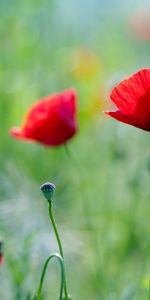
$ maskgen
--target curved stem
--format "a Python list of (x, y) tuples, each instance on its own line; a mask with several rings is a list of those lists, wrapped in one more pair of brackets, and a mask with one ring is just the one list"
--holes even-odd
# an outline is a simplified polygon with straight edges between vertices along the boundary
[(61, 280), (60, 293), (59, 300), (63, 300), (63, 287), (65, 278), (64, 267), (63, 259), (59, 254), (55, 254), (55, 253), (49, 256), (45, 262), (42, 272), (40, 280), (39, 286), (37, 290), (36, 297), (35, 299), (37, 300), (41, 300), (41, 296), (42, 290), (43, 285), (46, 272), (48, 264), (52, 258), (57, 258), (59, 261), (61, 269)]
[[(49, 201), (49, 215), (54, 231), (58, 245), (60, 254), (63, 259), (64, 259), (64, 258), (63, 250), (60, 238), (57, 227), (55, 220), (53, 216), (52, 209), (52, 202)], [(67, 287), (66, 276), (64, 276), (64, 292), (66, 300), (69, 300)], [(65, 266), (64, 268), (64, 274), (65, 272)]]

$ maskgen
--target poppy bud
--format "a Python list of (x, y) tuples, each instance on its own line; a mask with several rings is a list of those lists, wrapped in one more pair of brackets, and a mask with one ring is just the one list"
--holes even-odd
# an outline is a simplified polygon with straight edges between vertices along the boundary
[(49, 201), (52, 201), (53, 196), (56, 188), (55, 184), (47, 182), (48, 183), (44, 183), (40, 188), (43, 193), (44, 197)]

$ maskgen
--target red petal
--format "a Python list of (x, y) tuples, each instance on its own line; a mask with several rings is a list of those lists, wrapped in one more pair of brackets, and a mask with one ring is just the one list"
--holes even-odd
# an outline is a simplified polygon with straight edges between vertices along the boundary
[(122, 112), (118, 110), (113, 112), (109, 111), (107, 111), (104, 113), (119, 121), (126, 123), (130, 125), (134, 125), (133, 121), (131, 120), (129, 120), (129, 118), (121, 113)]
[(76, 93), (74, 89), (70, 89), (58, 94), (54, 94), (47, 97), (38, 102), (31, 107), (27, 115), (24, 123), (21, 129), (17, 128), (13, 128), (10, 132), (12, 136), (18, 139), (26, 139), (31, 141), (35, 141), (45, 144), (43, 145), (56, 146), (66, 143), (71, 137), (73, 137), (77, 130), (76, 117)]
[(34, 140), (26, 136), (23, 131), (19, 128), (18, 127), (14, 127), (9, 130), (11, 131), (9, 131), (11, 136), (19, 140), (29, 140), (31, 142), (36, 142)]
[(21, 134), (21, 132), (20, 128), (14, 127), (10, 129), (10, 133), (13, 137), (18, 138), (20, 138)]
[[(119, 110), (124, 114), (133, 114), (137, 104), (140, 98), (143, 97), (148, 88), (150, 88), (150, 69), (144, 69), (138, 72), (128, 79), (123, 81), (117, 86), (113, 89), (111, 94), (110, 96), (111, 100), (115, 103)], [(150, 98), (149, 100), (149, 105), (150, 103)]]
[(1, 253), (0, 255), (0, 264), (1, 266), (4, 262), (4, 257)]
[(144, 129), (142, 130), (150, 131), (150, 127), (146, 126), (142, 121), (138, 121), (131, 116), (123, 115), (121, 111), (118, 110), (114, 112), (107, 111), (104, 113), (119, 121), (133, 126), (139, 128)]

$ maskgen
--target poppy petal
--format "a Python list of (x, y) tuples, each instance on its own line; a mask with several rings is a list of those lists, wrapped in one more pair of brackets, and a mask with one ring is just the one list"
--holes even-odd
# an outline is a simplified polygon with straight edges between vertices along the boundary
[(57, 146), (61, 145), (65, 143), (75, 135), (77, 131), (76, 108), (76, 103), (77, 97), (75, 89), (70, 89), (63, 92), (57, 94), (53, 94), (48, 96), (44, 98), (40, 101), (31, 106), (30, 110), (28, 112), (21, 128), (11, 128), (10, 133), (15, 139), (23, 139), (28, 140), (32, 142), (39, 142), (47, 146)]
[(15, 137), (15, 138), (19, 139), (21, 135), (21, 131), (20, 128), (16, 127), (14, 127), (10, 129), (10, 132), (11, 136)]
[(142, 130), (150, 131), (150, 126), (148, 126), (143, 122), (141, 121), (143, 120), (137, 120), (133, 118), (132, 117), (132, 116), (123, 115), (121, 111), (118, 110), (113, 112), (109, 111), (107, 111), (104, 113), (119, 121), (133, 126), (139, 128), (144, 129)]
[(128, 79), (123, 81), (116, 86), (113, 90), (110, 96), (111, 100), (117, 105), (118, 110), (114, 112), (105, 112), (109, 115), (117, 120), (134, 126), (145, 130), (150, 131), (150, 69), (143, 69), (132, 76)]
[(140, 98), (145, 94), (145, 90), (149, 87), (150, 87), (150, 69), (144, 69), (133, 75), (133, 76), (126, 80), (124, 80), (120, 83), (113, 89), (111, 94), (110, 97), (113, 102), (123, 114), (132, 114), (134, 111), (136, 107), (139, 98)]
[(124, 123), (126, 123), (130, 125), (134, 125), (132, 120), (131, 120), (125, 115), (123, 115), (121, 111), (118, 110), (113, 112), (109, 111), (107, 111), (104, 113), (110, 116), (115, 119)]

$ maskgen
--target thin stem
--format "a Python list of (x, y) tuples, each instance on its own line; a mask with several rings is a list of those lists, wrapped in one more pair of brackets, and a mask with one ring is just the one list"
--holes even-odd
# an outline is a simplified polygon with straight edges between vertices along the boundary
[[(57, 227), (55, 220), (53, 216), (52, 207), (52, 202), (49, 201), (49, 214), (50, 220), (52, 224), (56, 238), (58, 245), (60, 254), (63, 259), (64, 259), (63, 249), (62, 246), (60, 238)], [(66, 300), (69, 300), (68, 291), (67, 287), (66, 276), (64, 278), (64, 292)], [(64, 274), (65, 272), (65, 266), (64, 268)]]
[(55, 254), (55, 253), (49, 256), (45, 262), (42, 272), (39, 285), (37, 292), (36, 297), (35, 299), (37, 300), (41, 300), (42, 287), (43, 287), (44, 280), (47, 268), (47, 267), (49, 263), (52, 258), (57, 258), (59, 261), (61, 269), (61, 280), (60, 293), (59, 300), (63, 300), (63, 287), (65, 278), (64, 267), (63, 259), (59, 254)]

